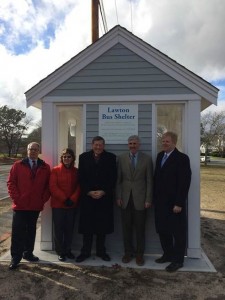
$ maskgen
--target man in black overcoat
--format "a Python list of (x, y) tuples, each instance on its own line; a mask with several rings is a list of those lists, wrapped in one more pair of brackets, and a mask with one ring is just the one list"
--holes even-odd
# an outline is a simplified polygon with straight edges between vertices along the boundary
[(191, 178), (191, 173), (189, 157), (185, 154), (179, 151), (176, 147), (177, 139), (177, 135), (172, 132), (166, 132), (162, 138), (162, 147), (163, 151), (159, 153), (157, 157), (154, 175), (154, 194), (153, 198), (155, 211), (155, 220), (156, 230), (159, 236), (163, 252), (163, 256), (155, 260), (158, 263), (172, 262), (165, 268), (169, 272), (173, 272), (184, 266), (183, 265), (186, 248), (187, 232), (187, 199)]
[(80, 155), (78, 171), (81, 190), (80, 210), (79, 233), (83, 234), (83, 246), (81, 250), (81, 254), (77, 257), (76, 262), (82, 262), (91, 255), (91, 251), (93, 238), (93, 235), (96, 235), (96, 255), (107, 261), (111, 260), (109, 256), (106, 252), (105, 245), (105, 240), (106, 234), (112, 233), (114, 229), (113, 214), (113, 203), (114, 189), (116, 181), (116, 156), (113, 154), (104, 150), (105, 144), (105, 140), (99, 136), (95, 136), (92, 141), (92, 150), (84, 153)]

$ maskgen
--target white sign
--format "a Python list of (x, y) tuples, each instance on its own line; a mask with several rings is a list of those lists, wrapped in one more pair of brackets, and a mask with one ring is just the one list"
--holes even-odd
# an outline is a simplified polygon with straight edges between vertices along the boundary
[(126, 144), (129, 136), (134, 135), (138, 135), (138, 105), (99, 105), (99, 135), (103, 137), (108, 144)]

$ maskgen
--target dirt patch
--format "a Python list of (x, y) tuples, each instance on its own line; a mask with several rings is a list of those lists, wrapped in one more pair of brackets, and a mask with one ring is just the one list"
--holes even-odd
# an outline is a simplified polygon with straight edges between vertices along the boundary
[[(139, 299), (147, 300), (151, 299), (164, 300), (225, 300), (225, 205), (224, 196), (225, 168), (209, 166), (205, 166), (201, 168), (201, 217), (202, 247), (214, 265), (218, 272), (214, 273), (182, 272), (178, 272), (170, 274), (164, 271), (157, 271), (141, 269), (96, 267), (89, 267), (72, 265), (22, 264), (18, 270), (12, 271), (8, 271), (8, 265), (2, 262), (0, 266), (1, 271), (0, 276), (0, 299), (13, 299), (17, 300), (36, 299), (45, 299), (56, 300), (68, 299), (85, 300), (94, 299), (98, 300), (102, 299), (113, 300), (134, 300)], [(6, 239), (4, 242), (0, 243), (0, 252), (8, 250), (10, 245), (10, 239)]]

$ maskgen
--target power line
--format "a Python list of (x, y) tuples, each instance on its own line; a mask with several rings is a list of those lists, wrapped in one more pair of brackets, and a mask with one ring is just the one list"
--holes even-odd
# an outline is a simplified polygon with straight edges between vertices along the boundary
[[(100, 13), (101, 13), (102, 22), (104, 29), (105, 33), (108, 32), (108, 28), (106, 18), (104, 7), (103, 0), (99, 0)], [(130, 0), (130, 11), (131, 19), (130, 17), (131, 25), (131, 32), (133, 32), (133, 13), (132, 0)], [(117, 2), (118, 1), (114, 0), (115, 6), (116, 15), (117, 21), (117, 26), (119, 23), (118, 13), (117, 6)]]
[(104, 7), (103, 0), (100, 0), (99, 3), (101, 16), (102, 18), (103, 28), (104, 26), (105, 33), (109, 31), (108, 30), (106, 18)]
[(115, 7), (117, 20), (117, 26), (119, 24), (118, 15), (117, 9), (117, 5), (116, 0), (113, 2), (115, 3)]
[(104, 32), (104, 29), (102, 23), (103, 22), (99, 22), (99, 28), (103, 36)]
[(132, 0), (130, 0), (130, 4), (131, 18), (131, 31), (133, 34), (133, 20), (132, 7)]

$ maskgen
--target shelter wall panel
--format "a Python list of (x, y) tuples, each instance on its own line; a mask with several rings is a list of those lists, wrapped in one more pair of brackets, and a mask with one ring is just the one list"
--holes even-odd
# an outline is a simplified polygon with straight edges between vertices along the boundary
[(143, 61), (137, 62), (133, 61), (132, 63), (128, 61), (127, 62), (123, 60), (122, 62), (122, 60), (118, 62), (118, 60), (115, 62), (104, 62), (106, 63), (93, 62), (86, 67), (87, 70), (100, 69), (119, 69), (142, 68), (148, 68), (150, 67), (148, 62), (147, 61)]
[(98, 63), (100, 65), (102, 63), (116, 63), (136, 62), (144, 62), (144, 60), (140, 57), (136, 55), (125, 55), (127, 56), (117, 55), (118, 56), (108, 55), (104, 54), (104, 56), (102, 56), (94, 61), (96, 62), (94, 63)]
[(164, 74), (142, 74), (137, 77), (137, 76), (132, 74), (126, 75), (128, 74), (122, 75), (123, 74), (107, 76), (104, 74), (105, 75), (85, 76), (80, 76), (82, 77), (75, 76), (70, 78), (65, 84), (80, 83), (94, 83), (103, 82), (101, 83), (107, 82), (111, 82), (112, 80), (115, 82), (121, 82), (121, 81), (126, 79), (133, 82), (146, 81), (154, 82), (161, 81), (170, 81), (174, 80), (169, 76)]
[(150, 68), (145, 69), (137, 68), (130, 68), (129, 70), (129, 74), (127, 69), (104, 69), (92, 70), (84, 69), (80, 71), (74, 76), (70, 77), (72, 78), (74, 77), (87, 76), (98, 76), (103, 75), (101, 76), (107, 75), (105, 76), (112, 75), (132, 75), (134, 76), (144, 74), (148, 74), (150, 75), (155, 74), (160, 75), (164, 75), (164, 73), (159, 69), (152, 67)]
[[(135, 88), (164, 88), (169, 87), (167, 88), (181, 87), (182, 89), (182, 85), (178, 82), (172, 81), (174, 82), (167, 81), (151, 82), (145, 81), (147, 82), (141, 81), (131, 81), (123, 82), (116, 80), (118, 81), (110, 82), (100, 82), (102, 83), (94, 82), (96, 83), (89, 82), (88, 84), (88, 88), (96, 90), (101, 89), (111, 89), (111, 88), (115, 89), (119, 89), (130, 88), (130, 87)], [(65, 83), (60, 86), (60, 89), (68, 90), (81, 89), (85, 89), (85, 88), (87, 84), (85, 83)]]
[(118, 96), (123, 95), (127, 96), (132, 95), (173, 95), (191, 94), (193, 93), (189, 90), (185, 88), (181, 87), (178, 88), (172, 87), (167, 88), (163, 87), (157, 88), (133, 88), (131, 83), (129, 88), (113, 88), (113, 87), (106, 89), (107, 88), (97, 89), (81, 89), (73, 90), (75, 89), (70, 90), (70, 89), (66, 90), (62, 89), (55, 90), (47, 96), (53, 96), (64, 97), (66, 101), (66, 97), (79, 96)]
[(180, 94), (194, 93), (182, 84), (172, 78), (153, 65), (125, 47), (124, 45), (119, 44), (116, 45), (79, 71), (51, 92), (50, 91), (49, 96), (91, 96), (114, 95), (157, 95)]

